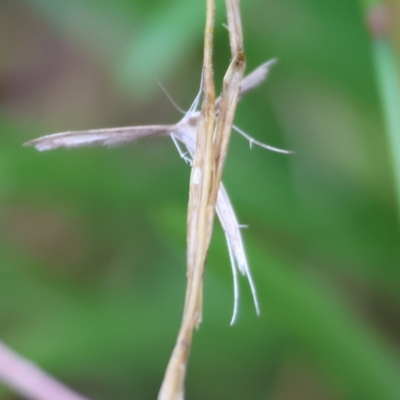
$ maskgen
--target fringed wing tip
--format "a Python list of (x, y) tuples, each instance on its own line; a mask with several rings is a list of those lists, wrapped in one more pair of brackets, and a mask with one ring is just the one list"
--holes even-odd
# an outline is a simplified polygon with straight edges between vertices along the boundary
[(34, 146), (34, 141), (29, 141), (22, 144), (24, 146)]
[(274, 58), (264, 63), (260, 66), (254, 71), (253, 72), (257, 71), (258, 70), (262, 70), (263, 72), (264, 77), (263, 80), (265, 79), (268, 74), (271, 67), (277, 63), (277, 58)]
[(34, 139), (23, 144), (23, 146), (33, 146), (36, 150), (41, 151), (46, 151), (64, 147), (65, 148), (83, 147), (84, 146), (93, 145), (100, 141), (101, 139), (98, 134), (94, 134), (90, 131), (69, 131), (47, 135)]
[(30, 146), (35, 147), (36, 150), (41, 151), (45, 151), (53, 149), (47, 145), (47, 146), (42, 143), (37, 139), (35, 139), (24, 143), (23, 142), (23, 146), (27, 146), (26, 147)]
[[(67, 148), (80, 147), (86, 144), (82, 140), (78, 141), (69, 139), (68, 138), (69, 131), (65, 133), (48, 135), (41, 137), (35, 139), (24, 143), (23, 146), (32, 146), (37, 150), (41, 152), (43, 151), (47, 151), (63, 147)], [(90, 142), (94, 143), (93, 138), (91, 138)]]
[(274, 58), (268, 61), (263, 64), (265, 66), (270, 67), (278, 62), (278, 59), (276, 58)]
[(277, 59), (273, 59), (264, 63), (251, 72), (246, 76), (244, 78), (241, 85), (240, 96), (242, 96), (248, 92), (248, 91), (252, 90), (262, 83), (266, 78), (269, 72), (271, 66), (277, 62)]

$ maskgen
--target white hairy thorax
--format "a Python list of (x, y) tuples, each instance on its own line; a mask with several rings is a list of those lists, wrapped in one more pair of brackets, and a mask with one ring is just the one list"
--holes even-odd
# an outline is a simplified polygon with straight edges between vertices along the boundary
[[(40, 151), (45, 151), (63, 147), (72, 148), (98, 145), (109, 146), (115, 146), (128, 143), (143, 137), (170, 135), (180, 155), (188, 164), (192, 165), (196, 149), (197, 126), (200, 116), (198, 106), (201, 96), (201, 89), (190, 109), (176, 125), (155, 125), (102, 129), (97, 129), (81, 131), (70, 131), (48, 135), (29, 141), (25, 145), (33, 146)], [(221, 183), (218, 193), (216, 205), (216, 211), (225, 234), (233, 276), (234, 292), (234, 306), (231, 324), (235, 322), (238, 313), (239, 297), (239, 290), (238, 277), (239, 273), (247, 277), (252, 294), (257, 314), (259, 314), (260, 310), (254, 282), (251, 274), (244, 247), (241, 232), (241, 226), (238, 221), (231, 202), (223, 184)], [(240, 96), (259, 85), (267, 76), (270, 66), (274, 64), (276, 60), (272, 60), (263, 64), (243, 79), (240, 92)], [(233, 128), (248, 140), (250, 145), (254, 144), (273, 151), (288, 154), (293, 152), (276, 148), (257, 141), (235, 126)], [(216, 101), (216, 109), (218, 110), (220, 100), (219, 97)], [(186, 151), (182, 150), (179, 143), (185, 147)], [(198, 174), (202, 174), (199, 169)]]

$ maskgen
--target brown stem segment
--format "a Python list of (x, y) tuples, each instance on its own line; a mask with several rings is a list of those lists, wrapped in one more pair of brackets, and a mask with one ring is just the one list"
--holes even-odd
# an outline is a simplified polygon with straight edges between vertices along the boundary
[(224, 79), (223, 88), (217, 122), (215, 114), (216, 103), (212, 61), (213, 37), (215, 14), (215, 0), (207, 0), (207, 11), (204, 44), (203, 82), (203, 99), (197, 131), (196, 151), (191, 172), (187, 225), (187, 275), (188, 279), (183, 317), (182, 323), (176, 344), (170, 359), (158, 399), (163, 400), (181, 400), (184, 396), (184, 381), (194, 328), (198, 328), (202, 317), (202, 299), (204, 266), (212, 232), (216, 201), (221, 179), (222, 171), (227, 152), (231, 129), (245, 68), (245, 60), (243, 46), (243, 37), (238, 0), (226, 0), (230, 45), (232, 56), (232, 60)]
[(204, 44), (204, 60), (203, 69), (204, 93), (200, 119), (198, 125), (196, 151), (193, 163), (190, 181), (187, 227), (187, 276), (188, 280), (183, 318), (177, 341), (168, 365), (162, 386), (158, 395), (158, 400), (178, 400), (183, 399), (184, 391), (184, 381), (194, 328), (199, 326), (202, 316), (202, 292), (204, 265), (209, 244), (211, 237), (216, 198), (212, 198), (215, 170), (213, 150), (213, 141), (215, 122), (215, 91), (213, 78), (212, 57), (213, 36), (215, 16), (215, 0), (207, 0), (207, 9)]

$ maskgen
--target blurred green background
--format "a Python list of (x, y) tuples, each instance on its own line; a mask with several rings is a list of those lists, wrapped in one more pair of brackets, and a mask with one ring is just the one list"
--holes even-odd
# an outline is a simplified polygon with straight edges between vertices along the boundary
[[(68, 130), (131, 125), (176, 123), (181, 117), (159, 88), (158, 79), (182, 108), (188, 109), (198, 90), (201, 71), (205, 1), (176, 0), (0, 0), (0, 340), (93, 400), (155, 399), (182, 319), (185, 286), (185, 235), (189, 169), (180, 158), (169, 139), (145, 140), (120, 149), (95, 148), (39, 153), (21, 144), (41, 135)], [(254, 147), (234, 133), (223, 178), (241, 223), (250, 225), (243, 234), (261, 305), (261, 317), (256, 316), (247, 282), (241, 278), (240, 317), (234, 327), (229, 326), (234, 301), (229, 259), (222, 230), (216, 221), (205, 277), (203, 325), (195, 334), (186, 383), (187, 399), (352, 400), (400, 400), (399, 340), (400, 336), (400, 241), (395, 182), (374, 65), (371, 40), (365, 25), (361, 3), (354, 1), (287, 0), (241, 1), (248, 71), (271, 58), (279, 58), (266, 83), (240, 101), (235, 123), (262, 142), (296, 151), (296, 155), (286, 156)], [(218, 2), (215, 38), (215, 75), (218, 88), (230, 58), (223, 2)], [(394, 0), (388, 3), (393, 21), (392, 44), (400, 49), (400, 4)], [(20, 398), (4, 387), (0, 386), (0, 400)]]

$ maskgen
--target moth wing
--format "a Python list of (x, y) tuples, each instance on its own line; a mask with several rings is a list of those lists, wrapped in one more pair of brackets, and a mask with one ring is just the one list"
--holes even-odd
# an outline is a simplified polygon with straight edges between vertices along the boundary
[(238, 272), (242, 273), (248, 280), (252, 294), (257, 314), (259, 314), (260, 310), (255, 286), (248, 263), (240, 229), (241, 227), (238, 221), (233, 207), (225, 188), (222, 183), (221, 184), (218, 193), (216, 205), (216, 211), (225, 234), (230, 258), (234, 281), (234, 310), (231, 322), (232, 325), (237, 317), (239, 295)]
[(116, 146), (125, 144), (141, 138), (160, 135), (167, 134), (174, 130), (175, 125), (151, 125), (147, 126), (137, 126), (116, 128), (100, 129), (77, 131), (70, 131), (43, 136), (23, 144), (26, 146), (33, 146), (40, 151), (45, 151), (60, 148), (74, 148), (99, 145), (106, 146)]
[[(239, 99), (243, 97), (246, 93), (254, 89), (258, 86), (265, 80), (268, 75), (270, 68), (276, 63), (277, 59), (273, 59), (264, 63), (258, 67), (250, 73), (243, 78), (240, 89), (239, 94)], [(218, 97), (216, 101), (216, 108), (220, 107), (219, 106), (221, 101), (221, 97)]]
[(267, 77), (271, 67), (276, 63), (277, 59), (273, 59), (264, 63), (258, 67), (246, 76), (244, 77), (242, 81), (240, 90), (239, 95), (241, 97), (261, 84)]

